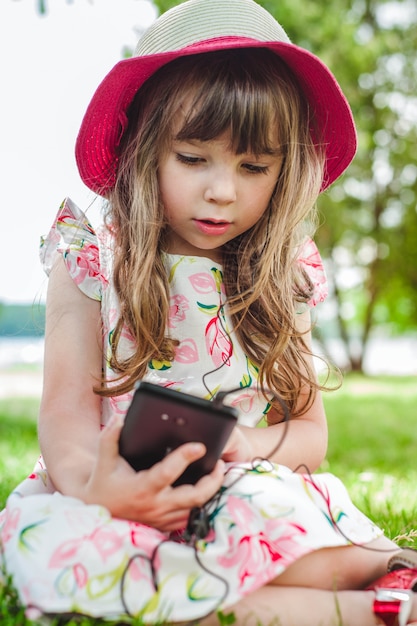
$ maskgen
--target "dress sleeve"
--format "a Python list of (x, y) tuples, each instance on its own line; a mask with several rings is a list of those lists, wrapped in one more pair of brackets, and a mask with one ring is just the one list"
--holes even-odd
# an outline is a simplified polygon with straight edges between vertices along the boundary
[(323, 302), (326, 298), (328, 294), (328, 286), (327, 279), (322, 260), (316, 245), (311, 239), (306, 239), (301, 246), (300, 249), (297, 260), (300, 263), (312, 282), (314, 289), (312, 297), (308, 304), (312, 307), (316, 306), (319, 302)]
[(61, 254), (71, 277), (83, 293), (92, 299), (101, 301), (103, 289), (107, 284), (107, 280), (101, 271), (99, 240), (86, 216), (68, 197), (62, 204), (47, 236), (41, 237), (40, 256), (43, 268), (48, 276), (58, 255)]

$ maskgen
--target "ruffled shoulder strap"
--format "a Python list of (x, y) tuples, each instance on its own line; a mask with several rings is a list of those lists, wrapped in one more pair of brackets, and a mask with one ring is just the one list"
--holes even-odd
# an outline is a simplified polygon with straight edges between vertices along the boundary
[(83, 293), (92, 299), (101, 301), (103, 289), (108, 285), (108, 279), (103, 273), (101, 268), (99, 239), (84, 213), (67, 197), (62, 204), (47, 236), (41, 237), (40, 256), (44, 271), (49, 275), (57, 256), (61, 253), (71, 277)]
[(313, 295), (308, 304), (312, 307), (316, 306), (319, 302), (323, 302), (326, 298), (328, 294), (328, 284), (326, 274), (320, 254), (316, 245), (313, 240), (307, 238), (300, 247), (297, 260), (302, 266), (308, 275), (313, 284), (314, 288)]

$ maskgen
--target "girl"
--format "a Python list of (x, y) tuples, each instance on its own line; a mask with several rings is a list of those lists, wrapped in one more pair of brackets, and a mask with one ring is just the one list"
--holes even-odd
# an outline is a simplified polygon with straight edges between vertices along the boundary
[[(47, 305), (44, 386), (38, 427), (42, 456), (33, 474), (12, 493), (2, 516), (1, 536), (4, 570), (11, 575), (23, 604), (41, 614), (77, 613), (126, 620), (135, 615), (146, 623), (196, 621), (218, 624), (217, 611), (232, 613), (240, 624), (355, 625), (391, 624), (417, 618), (417, 604), (410, 590), (416, 576), (412, 551), (404, 554), (352, 505), (340, 481), (328, 474), (311, 475), (326, 455), (326, 421), (312, 362), (309, 306), (324, 298), (326, 289), (320, 257), (308, 234), (313, 225), (312, 208), (317, 196), (345, 170), (355, 153), (355, 132), (349, 108), (332, 74), (316, 57), (291, 43), (278, 23), (252, 0), (190, 0), (162, 15), (143, 37), (133, 58), (117, 64), (98, 88), (85, 115), (75, 148), (83, 182), (106, 199), (105, 225), (95, 233), (82, 212), (66, 199), (42, 248), (43, 263), (50, 276)], [(171, 486), (186, 467), (205, 453), (200, 443), (184, 444), (148, 470), (136, 473), (118, 453), (118, 439), (135, 382), (141, 379), (211, 399), (221, 390), (239, 411), (239, 420), (214, 470), (194, 485)], [(399, 591), (364, 590), (381, 584)], [(253, 428), (264, 415), (269, 428)]]

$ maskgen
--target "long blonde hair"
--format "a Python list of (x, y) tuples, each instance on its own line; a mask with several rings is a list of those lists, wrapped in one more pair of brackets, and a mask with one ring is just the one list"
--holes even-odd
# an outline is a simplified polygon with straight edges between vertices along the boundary
[[(314, 205), (322, 183), (324, 158), (318, 129), (314, 127), (314, 111), (309, 111), (301, 90), (289, 69), (275, 54), (266, 49), (239, 49), (183, 57), (163, 67), (148, 80), (138, 92), (129, 112), (129, 126), (121, 143), (116, 186), (109, 196), (109, 223), (115, 237), (114, 285), (120, 302), (120, 316), (112, 340), (111, 366), (120, 376), (119, 384), (99, 390), (102, 395), (113, 395), (130, 390), (135, 381), (143, 377), (151, 359), (170, 360), (174, 358), (176, 341), (167, 335), (169, 300), (168, 280), (162, 258), (165, 240), (166, 224), (158, 186), (158, 168), (161, 157), (169, 148), (173, 139), (173, 123), (180, 108), (187, 101), (187, 114), (176, 139), (213, 140), (229, 132), (232, 148), (237, 154), (248, 152), (262, 154), (276, 147), (269, 144), (276, 128), (284, 157), (281, 171), (268, 208), (256, 225), (223, 247), (223, 266), (228, 308), (236, 334), (249, 358), (259, 367), (259, 380), (262, 388), (268, 388), (285, 400), (293, 413), (302, 390), (309, 389), (308, 398), (299, 411), (304, 411), (310, 403), (318, 386), (306, 358), (308, 351), (302, 336), (294, 326), (295, 317), (301, 306), (311, 298), (312, 284), (296, 260), (298, 249), (308, 229), (314, 227)], [(119, 340), (124, 327), (129, 328), (137, 347), (136, 352), (125, 360), (118, 357)]]

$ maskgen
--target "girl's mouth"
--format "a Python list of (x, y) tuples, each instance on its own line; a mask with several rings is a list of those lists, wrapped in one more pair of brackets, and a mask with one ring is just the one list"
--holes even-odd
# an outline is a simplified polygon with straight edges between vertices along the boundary
[(231, 227), (231, 223), (226, 221), (219, 221), (207, 219), (194, 219), (194, 223), (199, 230), (204, 234), (209, 235), (223, 235)]

